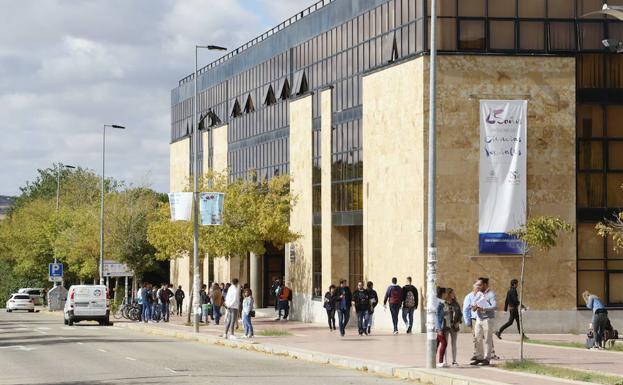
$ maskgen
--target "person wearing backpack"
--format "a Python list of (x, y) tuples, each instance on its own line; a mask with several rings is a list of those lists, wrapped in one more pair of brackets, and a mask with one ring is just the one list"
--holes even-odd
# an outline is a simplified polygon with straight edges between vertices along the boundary
[[(277, 320), (283, 319), (285, 321), (287, 320), (289, 315), (290, 303), (292, 300), (292, 291), (286, 283), (280, 289), (278, 297), (279, 307), (278, 315)], [(283, 315), (281, 314), (283, 310)]]
[(418, 292), (416, 288), (412, 284), (412, 279), (410, 276), (406, 278), (407, 283), (402, 289), (402, 317), (405, 324), (407, 328), (407, 334), (410, 334), (412, 332), (414, 312), (418, 306)]
[(177, 315), (180, 316), (182, 315), (183, 303), (184, 298), (185, 300), (185, 294), (183, 290), (181, 285), (179, 285), (178, 288), (175, 293), (175, 298), (177, 310)]
[(373, 282), (368, 280), (367, 285), (367, 290), (370, 301), (370, 307), (369, 314), (366, 326), (367, 335), (371, 335), (371, 329), (373, 322), (374, 311), (379, 302), (378, 296), (377, 292), (373, 288)]
[(210, 299), (213, 306), (212, 308), (213, 312), (214, 320), (216, 325), (219, 325), (221, 316), (221, 308), (223, 304), (223, 298), (222, 294), (221, 289), (217, 283), (214, 283), (210, 292)]
[(384, 299), (384, 307), (386, 308), (389, 301), (390, 311), (391, 315), (394, 329), (393, 334), (396, 335), (398, 334), (398, 315), (401, 307), (402, 301), (402, 289), (397, 283), (397, 278), (393, 276), (392, 280), (392, 284), (387, 288), (386, 293)]
[(352, 297), (352, 301), (355, 308), (357, 314), (358, 326), (359, 335), (362, 336), (363, 334), (367, 335), (367, 328), (370, 306), (370, 302), (369, 293), (364, 288), (363, 282), (358, 282), (357, 286), (357, 290), (353, 293)]

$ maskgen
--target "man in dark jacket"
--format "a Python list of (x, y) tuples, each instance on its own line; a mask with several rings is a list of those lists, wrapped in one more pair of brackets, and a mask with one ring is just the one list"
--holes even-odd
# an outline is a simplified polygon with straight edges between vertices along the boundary
[(183, 303), (184, 298), (185, 300), (185, 294), (183, 290), (181, 285), (179, 285), (177, 290), (175, 292), (175, 298), (177, 310), (177, 315), (180, 316), (182, 315)]
[(164, 322), (169, 322), (169, 313), (170, 309), (169, 308), (171, 293), (168, 289), (168, 284), (163, 284), (159, 293), (159, 300), (161, 304), (162, 320), (163, 318)]
[(358, 282), (357, 286), (357, 290), (353, 293), (352, 298), (353, 304), (355, 308), (357, 314), (358, 326), (359, 335), (367, 334), (367, 327), (370, 308), (370, 300), (368, 291), (364, 289), (363, 282)]
[(416, 288), (412, 284), (412, 279), (410, 276), (406, 278), (407, 283), (402, 289), (402, 316), (403, 320), (406, 325), (407, 329), (407, 334), (410, 334), (412, 332), (414, 312), (418, 306), (418, 292)]
[(207, 291), (207, 285), (203, 284), (201, 287), (200, 291), (200, 295), (201, 315), (200, 322), (203, 323), (209, 323), (208, 318), (208, 305), (210, 301)]
[(275, 277), (272, 285), (271, 286), (269, 295), (274, 298), (274, 307), (275, 311), (279, 311), (279, 296), (281, 287), (281, 283), (279, 279)]
[(352, 298), (352, 295), (350, 290), (345, 279), (341, 279), (339, 288), (337, 289), (338, 303), (338, 319), (341, 337), (345, 336), (345, 329), (349, 321), (350, 315), (350, 310)]
[(518, 283), (518, 279), (512, 279), (510, 283), (510, 287), (507, 293), (505, 302), (504, 311), (509, 313), (509, 320), (494, 334), (501, 340), (501, 336), (504, 330), (509, 327), (515, 322), (517, 323), (517, 329), (519, 334), (521, 334), (519, 315), (520, 308), (523, 308), (518, 297), (517, 289)]

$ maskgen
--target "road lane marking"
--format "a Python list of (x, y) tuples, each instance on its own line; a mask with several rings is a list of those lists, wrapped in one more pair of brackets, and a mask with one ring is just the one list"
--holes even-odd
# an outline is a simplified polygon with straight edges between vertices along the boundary
[(136, 361), (136, 359), (131, 357), (125, 357), (125, 359), (132, 361)]
[(36, 348), (21, 346), (23, 345), (12, 345), (8, 346), (0, 346), (0, 349), (12, 349), (24, 351), (30, 351), (35, 349)]
[(83, 345), (83, 343), (81, 342), (77, 342), (78, 345)]
[(166, 367), (165, 366), (165, 370), (166, 370), (172, 373), (177, 374), (178, 372), (170, 368)]
[(34, 331), (40, 334), (45, 335), (48, 333), (40, 330), (35, 329)]
[(51, 328), (47, 327), (39, 327), (36, 329), (41, 330), (51, 330)]
[(103, 349), (96, 349), (99, 351), (103, 353), (107, 353), (107, 351)]

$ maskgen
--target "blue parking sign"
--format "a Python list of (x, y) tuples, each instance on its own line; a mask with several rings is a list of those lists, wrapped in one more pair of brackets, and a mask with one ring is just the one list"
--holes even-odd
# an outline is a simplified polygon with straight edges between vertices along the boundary
[(63, 264), (61, 263), (50, 263), (49, 266), (49, 276), (52, 277), (62, 277), (63, 275)]

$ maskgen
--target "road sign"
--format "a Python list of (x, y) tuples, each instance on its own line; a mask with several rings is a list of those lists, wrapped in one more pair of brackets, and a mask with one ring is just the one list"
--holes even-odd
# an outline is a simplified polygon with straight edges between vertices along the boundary
[(134, 275), (132, 271), (125, 264), (119, 263), (115, 261), (105, 260), (104, 262), (103, 277), (121, 277), (130, 276), (130, 277)]
[(62, 277), (63, 275), (63, 264), (61, 263), (50, 263), (49, 266), (49, 277)]

